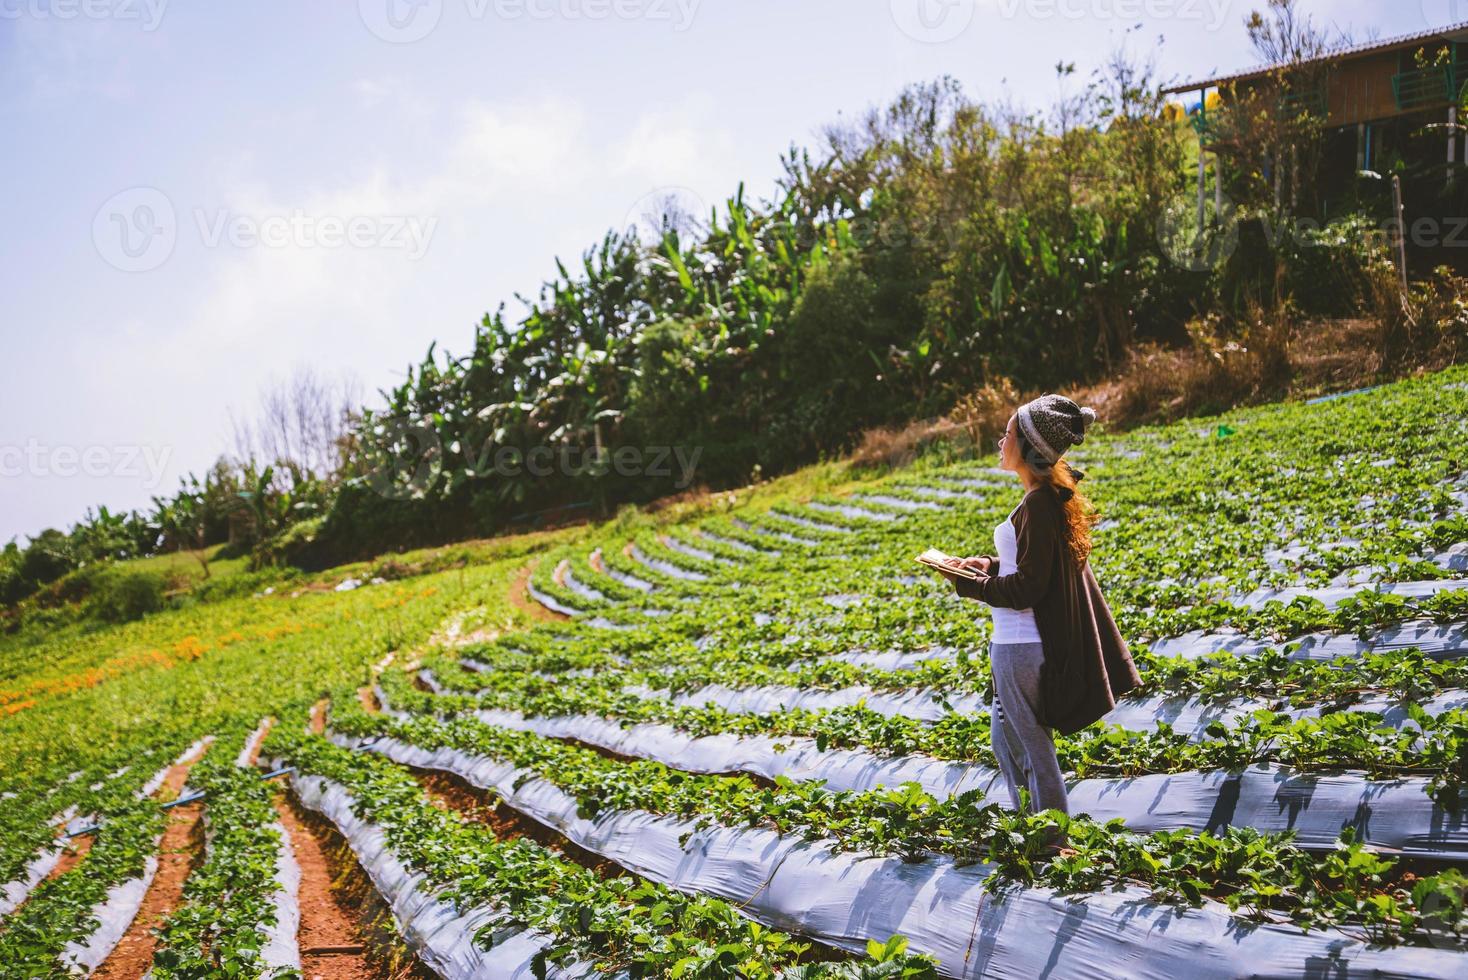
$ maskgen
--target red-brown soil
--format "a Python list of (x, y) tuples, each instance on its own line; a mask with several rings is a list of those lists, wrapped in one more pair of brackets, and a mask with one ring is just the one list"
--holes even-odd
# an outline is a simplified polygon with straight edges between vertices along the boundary
[[(186, 881), (203, 857), (203, 806), (201, 802), (175, 808), (170, 811), (158, 854), (158, 868), (136, 916), (117, 945), (92, 976), (98, 980), (134, 980), (143, 976), (150, 968), (157, 943), (156, 930), (162, 927), (179, 902)], [(164, 800), (176, 798), (183, 789), (190, 770), (208, 749), (202, 747), (170, 769), (155, 797)]]

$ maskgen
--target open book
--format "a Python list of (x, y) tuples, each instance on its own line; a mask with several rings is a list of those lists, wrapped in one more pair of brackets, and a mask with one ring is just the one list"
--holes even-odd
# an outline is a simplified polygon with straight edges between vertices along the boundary
[(958, 567), (958, 563), (961, 559), (948, 555), (936, 549), (930, 548), (914, 558), (919, 563), (945, 572), (960, 578), (972, 580), (977, 580), (982, 576), (975, 570)]

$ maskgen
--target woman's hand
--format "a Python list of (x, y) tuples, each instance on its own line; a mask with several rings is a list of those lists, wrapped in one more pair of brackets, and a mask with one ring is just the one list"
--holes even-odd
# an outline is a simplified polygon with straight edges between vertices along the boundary
[(978, 556), (961, 559), (959, 563), (962, 568), (972, 571), (976, 571), (983, 575), (992, 575), (992, 563), (990, 558), (986, 556)]
[(942, 575), (951, 582), (961, 577), (958, 572), (965, 567), (965, 559), (952, 559), (954, 560), (937, 565), (932, 566)]

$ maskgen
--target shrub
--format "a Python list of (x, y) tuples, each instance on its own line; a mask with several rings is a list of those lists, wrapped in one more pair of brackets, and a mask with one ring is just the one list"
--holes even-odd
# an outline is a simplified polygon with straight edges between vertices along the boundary
[(984, 452), (988, 444), (1004, 433), (1010, 416), (1024, 400), (1015, 386), (1007, 377), (999, 379), (959, 399), (949, 414), (950, 420), (964, 429), (977, 451)]
[(277, 586), (298, 577), (293, 569), (266, 568), (255, 571), (240, 573), (212, 579), (203, 583), (191, 592), (189, 598), (200, 603), (212, 602), (254, 594), (269, 586)]
[(168, 581), (162, 574), (151, 571), (141, 571), (112, 567), (95, 576), (91, 597), (88, 603), (89, 612), (96, 618), (109, 623), (122, 623), (139, 619), (164, 607)]

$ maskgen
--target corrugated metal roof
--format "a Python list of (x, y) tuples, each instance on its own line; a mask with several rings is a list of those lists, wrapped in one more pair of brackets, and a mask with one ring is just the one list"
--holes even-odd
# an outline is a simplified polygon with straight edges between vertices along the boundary
[[(1354, 57), (1381, 52), (1439, 38), (1446, 40), (1468, 40), (1468, 20), (1412, 34), (1357, 44), (1340, 46), (1307, 63), (1316, 63)], [(1194, 81), (1164, 89), (1164, 94), (1183, 93), (1259, 77), (1284, 67), (1285, 63), (1260, 65), (1232, 74)]]

